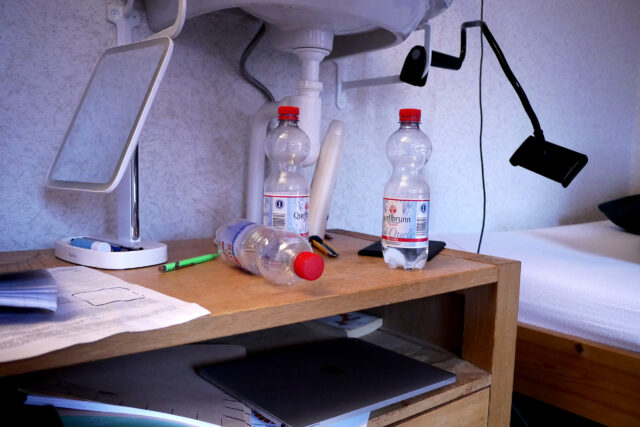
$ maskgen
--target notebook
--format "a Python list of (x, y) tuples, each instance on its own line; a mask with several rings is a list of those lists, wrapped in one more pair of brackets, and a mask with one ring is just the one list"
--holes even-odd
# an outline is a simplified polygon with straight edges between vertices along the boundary
[(251, 355), (243, 359), (209, 365), (199, 368), (199, 374), (213, 384), (261, 414), (286, 426), (297, 427), (327, 425), (368, 412), (455, 382), (455, 374), (366, 342), (356, 339), (341, 338), (279, 349)]

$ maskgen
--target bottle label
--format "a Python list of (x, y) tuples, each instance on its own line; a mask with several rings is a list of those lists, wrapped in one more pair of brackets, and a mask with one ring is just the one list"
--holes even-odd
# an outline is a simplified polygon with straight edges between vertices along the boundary
[(383, 198), (383, 219), (382, 242), (384, 247), (407, 248), (424, 248), (428, 246), (428, 231), (429, 199), (415, 200), (387, 198)]
[(221, 237), (219, 250), (225, 258), (230, 264), (242, 267), (240, 262), (235, 253), (234, 248), (235, 242), (240, 233), (249, 226), (253, 225), (254, 223), (247, 221), (239, 221), (225, 229)]
[(294, 196), (275, 193), (265, 193), (263, 201), (263, 224), (277, 229), (289, 231), (300, 235), (304, 237), (308, 237), (309, 223), (309, 195), (298, 196)]

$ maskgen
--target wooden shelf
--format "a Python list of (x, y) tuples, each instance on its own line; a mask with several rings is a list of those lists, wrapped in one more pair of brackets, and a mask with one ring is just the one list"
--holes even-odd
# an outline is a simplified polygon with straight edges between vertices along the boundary
[[(200, 318), (186, 324), (147, 332), (119, 334), (97, 342), (78, 345), (33, 358), (0, 365), (0, 375), (3, 376), (140, 352), (278, 326), (457, 290), (497, 281), (498, 271), (495, 266), (444, 255), (436, 257), (425, 270), (416, 272), (390, 271), (379, 258), (356, 256), (357, 250), (367, 245), (365, 240), (336, 234), (332, 243), (341, 255), (335, 259), (325, 259), (325, 273), (316, 282), (301, 282), (289, 287), (270, 284), (264, 279), (230, 266), (220, 259), (181, 270), (164, 273), (153, 267), (130, 270), (104, 270), (109, 274), (185, 301), (197, 303), (211, 312), (210, 316)], [(16, 253), (14, 262), (7, 264), (5, 254), (0, 255), (0, 265), (6, 270), (72, 265), (54, 257), (51, 250)], [(170, 260), (184, 259), (217, 250), (211, 240), (200, 239), (168, 242)]]
[[(389, 270), (380, 258), (358, 256), (356, 252), (378, 238), (338, 230), (330, 231), (331, 243), (341, 255), (336, 259), (325, 258), (325, 273), (316, 282), (300, 282), (289, 287), (275, 285), (226, 264), (220, 259), (164, 274), (155, 267), (107, 272), (122, 279), (189, 302), (194, 302), (209, 310), (211, 314), (181, 325), (145, 332), (120, 334), (91, 343), (82, 344), (28, 359), (0, 364), (0, 377), (96, 360), (272, 328), (340, 313), (377, 307), (396, 306), (400, 303), (419, 300), (437, 295), (456, 293), (464, 296), (464, 329), (460, 365), (461, 373), (470, 366), (486, 372), (483, 379), (471, 383), (491, 382), (491, 399), (489, 403), (489, 425), (500, 425), (509, 418), (510, 397), (512, 382), (520, 266), (518, 262), (445, 249), (421, 271)], [(71, 265), (54, 257), (52, 250), (0, 253), (0, 272)], [(211, 238), (168, 242), (169, 260), (177, 260), (217, 251)], [(411, 336), (419, 336), (425, 325), (410, 321), (396, 330)], [(428, 407), (456, 398), (456, 392), (449, 395), (440, 392)], [(380, 415), (383, 424), (392, 422)]]

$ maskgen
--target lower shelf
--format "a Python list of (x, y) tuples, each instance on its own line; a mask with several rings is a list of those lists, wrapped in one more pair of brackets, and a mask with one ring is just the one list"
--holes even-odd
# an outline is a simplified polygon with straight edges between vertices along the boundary
[[(425, 412), (457, 400), (489, 387), (491, 383), (491, 375), (485, 371), (436, 346), (383, 328), (361, 338), (363, 340), (449, 371), (455, 373), (457, 378), (455, 383), (375, 411), (371, 413), (368, 425), (372, 427), (383, 426), (409, 419), (417, 415), (426, 416)], [(295, 324), (219, 339), (211, 342), (242, 345), (246, 347), (248, 354), (280, 347), (325, 339), (328, 337), (300, 324)], [(486, 421), (486, 404), (484, 412)]]

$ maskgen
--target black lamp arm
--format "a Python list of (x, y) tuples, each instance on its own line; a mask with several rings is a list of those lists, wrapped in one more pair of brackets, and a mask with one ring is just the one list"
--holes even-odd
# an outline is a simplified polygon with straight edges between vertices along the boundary
[(461, 41), (460, 56), (456, 57), (432, 50), (431, 62), (430, 65), (434, 67), (455, 70), (460, 70), (466, 54), (466, 29), (473, 27), (480, 27), (483, 35), (492, 49), (504, 73), (516, 92), (529, 118), (534, 129), (534, 135), (536, 139), (541, 142), (545, 141), (542, 129), (535, 113), (522, 87), (511, 70), (503, 53), (485, 22), (480, 20), (474, 21), (464, 22), (461, 27)]

